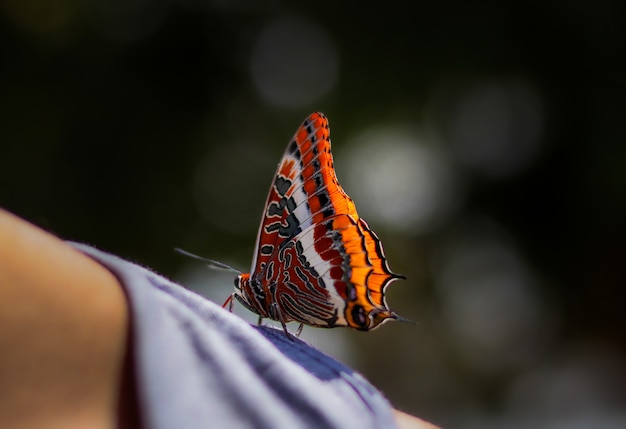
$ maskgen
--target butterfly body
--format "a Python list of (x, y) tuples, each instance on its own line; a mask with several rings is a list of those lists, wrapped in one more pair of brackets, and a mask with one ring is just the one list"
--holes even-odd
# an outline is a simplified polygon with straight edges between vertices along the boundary
[(269, 191), (257, 239), (250, 273), (241, 274), (235, 280), (235, 291), (225, 305), (234, 298), (263, 318), (268, 318), (285, 323), (293, 321), (312, 326), (325, 327), (347, 326), (361, 330), (371, 330), (386, 320), (401, 319), (387, 307), (384, 296), (385, 287), (394, 280), (403, 277), (391, 272), (385, 259), (380, 241), (364, 220), (359, 217), (354, 203), (337, 182), (330, 146), (330, 133), (327, 119), (322, 113), (314, 113), (303, 122), (284, 153)]

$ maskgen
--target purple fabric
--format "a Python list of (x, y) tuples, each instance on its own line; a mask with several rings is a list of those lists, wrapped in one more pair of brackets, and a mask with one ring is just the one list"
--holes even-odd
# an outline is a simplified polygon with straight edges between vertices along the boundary
[(300, 340), (287, 338), (283, 331), (267, 327), (254, 327), (212, 302), (144, 268), (86, 245), (70, 243), (114, 273), (123, 285), (130, 303), (134, 336), (135, 367), (141, 412), (148, 427), (158, 429), (183, 428), (189, 429), (210, 427), (270, 429), (327, 428), (395, 428), (390, 405), (382, 395), (359, 374)]

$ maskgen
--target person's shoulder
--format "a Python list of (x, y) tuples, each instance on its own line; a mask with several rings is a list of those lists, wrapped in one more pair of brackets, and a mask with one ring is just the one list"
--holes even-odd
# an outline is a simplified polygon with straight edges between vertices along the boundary
[(116, 278), (107, 269), (52, 235), (5, 211), (0, 210), (0, 340), (1, 357), (0, 364), (0, 427), (32, 426), (41, 427), (56, 421), (65, 427), (82, 426), (114, 427), (116, 418), (112, 413), (116, 408), (124, 355), (127, 329), (127, 309), (124, 295)]

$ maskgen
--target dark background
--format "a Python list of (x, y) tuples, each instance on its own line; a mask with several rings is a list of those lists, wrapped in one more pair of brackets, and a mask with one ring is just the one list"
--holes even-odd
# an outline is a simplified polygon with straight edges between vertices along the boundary
[[(626, 128), (624, 124), (626, 86), (624, 5), (619, 1), (445, 3), (441, 2), (313, 3), (176, 0), (57, 1), (7, 0), (0, 7), (0, 205), (63, 238), (86, 242), (158, 270), (222, 302), (231, 290), (231, 276), (220, 277), (171, 252), (175, 246), (241, 267), (248, 267), (262, 206), (277, 161), (299, 123), (312, 111), (321, 110), (330, 118), (338, 176), (385, 246), (392, 268), (410, 279), (389, 287), (389, 305), (419, 325), (389, 324), (372, 333), (305, 328), (304, 338), (362, 371), (397, 407), (448, 427), (625, 427), (625, 385)], [(225, 285), (215, 294), (211, 281)]]

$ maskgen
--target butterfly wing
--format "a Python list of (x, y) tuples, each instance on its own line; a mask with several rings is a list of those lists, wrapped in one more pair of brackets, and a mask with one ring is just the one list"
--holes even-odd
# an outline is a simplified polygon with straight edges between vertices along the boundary
[(399, 318), (387, 306), (384, 295), (385, 289), (390, 282), (401, 277), (391, 272), (385, 259), (380, 241), (364, 220), (344, 214), (338, 214), (308, 228), (283, 245), (271, 259), (259, 279), (269, 286), (272, 302), (276, 303), (281, 314), (269, 312), (271, 317), (285, 321), (293, 320), (310, 325), (323, 327), (348, 326), (362, 330), (373, 329), (385, 320)]
[(359, 217), (352, 199), (344, 192), (336, 177), (330, 146), (330, 135), (328, 121), (322, 113), (314, 113), (303, 122), (286, 149), (269, 192), (255, 248), (250, 279), (261, 299), (251, 300), (261, 315), (285, 322), (293, 320), (315, 326), (348, 326), (365, 330), (372, 329), (387, 319), (398, 317), (387, 308), (384, 296), (386, 285), (401, 276), (392, 273), (386, 262), (380, 241), (364, 220)]
[(268, 194), (260, 227), (258, 232), (251, 269), (251, 275), (261, 270), (281, 244), (286, 242), (313, 224), (335, 214), (334, 208), (343, 213), (358, 216), (353, 201), (338, 184), (334, 170), (333, 160), (330, 151), (330, 135), (328, 121), (322, 113), (317, 112), (310, 115), (300, 126), (288, 146), (280, 162)]

